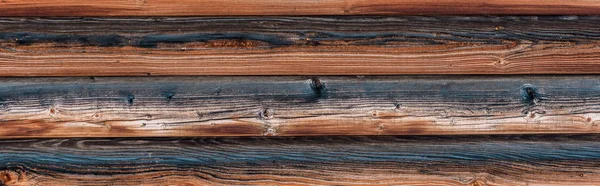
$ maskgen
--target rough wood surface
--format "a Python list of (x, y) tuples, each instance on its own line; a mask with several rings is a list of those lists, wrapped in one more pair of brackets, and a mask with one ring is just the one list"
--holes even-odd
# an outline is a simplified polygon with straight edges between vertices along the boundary
[(223, 1), (205, 0), (120, 0), (97, 0), (93, 1), (85, 0), (80, 1), (66, 0), (1, 0), (0, 5), (0, 16), (189, 16), (232, 15), (428, 15), (451, 14), (474, 14), (553, 15), (564, 14), (569, 15), (596, 14), (600, 13), (600, 2), (593, 0), (468, 0), (331, 0), (256, 0), (252, 1), (244, 0), (227, 0)]
[(451, 134), (520, 134), (543, 133), (599, 133), (600, 111), (600, 76), (529, 76), (511, 77), (489, 76), (450, 76), (322, 77), (246, 77), (242, 76), (225, 77), (128, 77), (0, 78), (0, 138), (42, 137), (110, 137), (157, 136), (264, 136), (341, 135), (428, 135)]
[(600, 137), (596, 136), (489, 136), (439, 137), (307, 137), (285, 138), (242, 138), (154, 139), (125, 138), (107, 139), (42, 139), (0, 140), (0, 181), (10, 185), (219, 185), (429, 185), (594, 185), (600, 182)]
[(328, 75), (413, 74), (600, 74), (600, 16), (557, 16), (551, 17), (243, 17), (217, 18), (70, 18), (52, 19), (30, 18), (0, 18), (0, 76), (124, 76), (157, 75)]

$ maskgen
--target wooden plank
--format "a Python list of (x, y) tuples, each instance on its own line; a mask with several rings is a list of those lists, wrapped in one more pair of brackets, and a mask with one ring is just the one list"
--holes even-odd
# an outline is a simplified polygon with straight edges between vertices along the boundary
[(352, 75), (447, 74), (600, 74), (600, 26), (600, 16), (555, 16), (551, 17), (243, 17), (217, 18), (70, 18), (52, 19), (30, 18), (0, 18), (0, 76), (118, 76), (163, 75)]
[(129, 138), (95, 139), (28, 139), (0, 141), (0, 182), (10, 185), (205, 185), (415, 185), (596, 185), (600, 180), (600, 137), (595, 136), (500, 136), (428, 137), (310, 137), (282, 138), (247, 138), (149, 139)]
[(600, 2), (592, 0), (496, 0), (492, 1), (480, 0), (372, 0), (368, 1), (358, 0), (321, 0), (317, 1), (273, 0), (248, 1), (244, 0), (213, 1), (209, 0), (180, 0), (176, 1), (160, 0), (133, 0), (127, 1), (113, 0), (80, 1), (64, 0), (1, 0), (0, 5), (0, 16), (196, 16), (225, 15), (428, 15), (451, 14), (492, 14), (527, 15), (556, 15), (560, 14), (577, 15), (600, 14)]
[(599, 133), (600, 111), (600, 76), (523, 76), (519, 77), (481, 76), (429, 76), (341, 77), (329, 76), (318, 78), (286, 76), (254, 77), (104, 77), (26, 78), (0, 78), (0, 138), (46, 137), (123, 137), (146, 136), (264, 136), (343, 135), (390, 135), (495, 134), (571, 133)]

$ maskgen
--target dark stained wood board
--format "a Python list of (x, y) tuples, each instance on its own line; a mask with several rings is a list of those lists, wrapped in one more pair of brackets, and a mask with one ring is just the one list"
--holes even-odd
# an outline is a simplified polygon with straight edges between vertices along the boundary
[(223, 138), (100, 138), (0, 140), (0, 181), (8, 185), (432, 185), (594, 185), (600, 182), (600, 140), (598, 135), (588, 136), (553, 136), (536, 135), (532, 136), (450, 136), (428, 137), (392, 137), (388, 136), (370, 137), (359, 136), (347, 137)]
[(600, 16), (452, 16), (422, 17), (352, 17), (203, 17), (181, 18), (167, 17), (145, 18), (0, 18), (0, 76), (117, 76), (212, 75), (387, 75), (412, 74), (600, 74)]
[(124, 137), (147, 136), (291, 136), (342, 135), (431, 135), (576, 133), (599, 133), (600, 109), (600, 76), (365, 76), (349, 77), (329, 76), (317, 77), (283, 76), (198, 76), (194, 77), (59, 77), (23, 78), (0, 78), (0, 138), (65, 137)]
[(467, 0), (371, 0), (367, 1), (361, 0), (279, 0), (228, 0), (222, 1), (200, 0), (179, 0), (175, 1), (169, 0), (106, 0), (84, 1), (60, 0), (1, 0), (0, 5), (0, 16), (209, 16), (213, 15), (220, 16), (243, 15), (408, 15), (475, 14), (546, 15), (587, 15), (600, 13), (600, 2), (593, 0)]

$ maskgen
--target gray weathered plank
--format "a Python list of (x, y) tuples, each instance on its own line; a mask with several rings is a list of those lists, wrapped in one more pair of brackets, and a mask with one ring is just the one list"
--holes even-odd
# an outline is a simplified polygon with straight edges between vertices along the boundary
[(254, 77), (250, 76), (217, 77), (91, 77), (33, 78), (0, 78), (0, 138), (25, 137), (81, 137), (172, 136), (258, 136), (265, 135), (288, 136), (317, 135), (428, 135), (451, 134), (513, 134), (546, 133), (598, 133), (600, 87), (599, 76), (368, 76), (350, 77), (328, 76), (319, 77), (281, 76)]
[(597, 135), (589, 136), (474, 136), (400, 137), (381, 136), (377, 137), (341, 137), (215, 138), (176, 139), (172, 138), (43, 139), (0, 140), (0, 183), (11, 185), (218, 185), (222, 184), (229, 185), (596, 185), (600, 180), (600, 140)]

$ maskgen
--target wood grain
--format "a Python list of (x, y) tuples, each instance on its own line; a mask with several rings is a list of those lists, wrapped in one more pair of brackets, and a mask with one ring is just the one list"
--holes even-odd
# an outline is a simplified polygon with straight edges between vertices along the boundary
[(8, 185), (596, 185), (600, 180), (600, 138), (595, 136), (464, 136), (444, 137), (318, 137), (272, 138), (207, 138), (185, 139), (161, 138), (157, 139), (135, 138), (89, 139), (28, 139), (0, 141), (0, 181)]
[(347, 135), (428, 135), (574, 133), (599, 133), (600, 111), (600, 76), (526, 76), (512, 77), (490, 76), (433, 76), (337, 77), (333, 76), (317, 77), (272, 76), (268, 77), (111, 77), (19, 78), (0, 78), (0, 138), (50, 137), (123, 137), (146, 136), (264, 136)]
[(47, 19), (37, 18), (0, 18), (0, 76), (99, 76), (194, 75), (387, 75), (412, 74), (600, 74), (600, 16), (502, 17), (464, 17), (267, 17), (189, 18), (74, 18)]
[(220, 16), (235, 15), (429, 15), (452, 14), (499, 14), (522, 15), (587, 15), (600, 13), (600, 2), (593, 0), (496, 0), (492, 1), (480, 0), (371, 0), (367, 1), (361, 0), (261, 0), (257, 1), (237, 0), (218, 1), (206, 0), (180, 0), (176, 1), (162, 0), (107, 0), (85, 1), (59, 0), (1, 0), (0, 5), (0, 16), (207, 16), (216, 15)]

